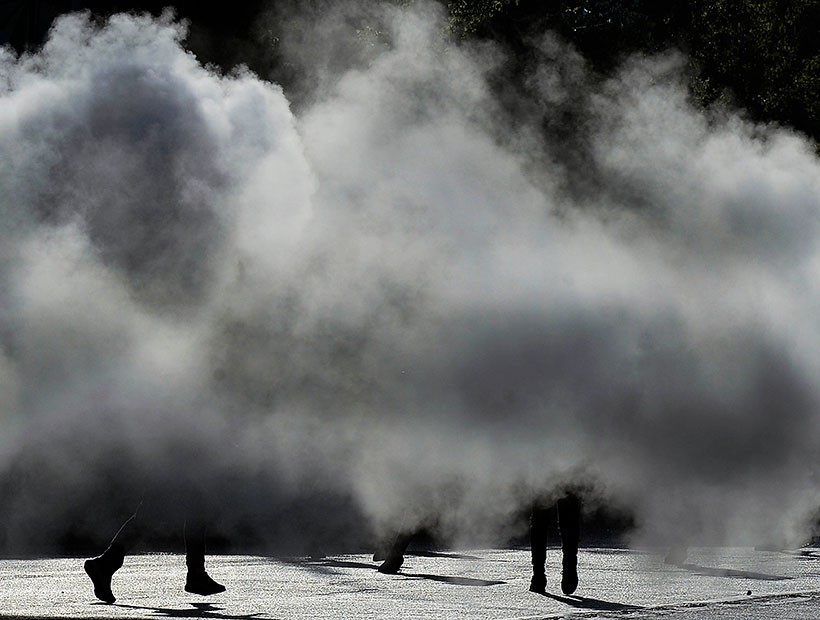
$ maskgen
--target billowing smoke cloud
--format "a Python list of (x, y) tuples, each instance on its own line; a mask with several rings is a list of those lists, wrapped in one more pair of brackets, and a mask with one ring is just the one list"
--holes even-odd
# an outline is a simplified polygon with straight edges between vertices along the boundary
[[(58, 543), (69, 525), (73, 536), (106, 539), (144, 491), (183, 505), (207, 506), (218, 532), (275, 544), (435, 522), (454, 541), (496, 537), (532, 499), (578, 479), (634, 510), (643, 534), (657, 541), (762, 542), (806, 536), (820, 501), (818, 473), (820, 330), (818, 319), (820, 166), (810, 144), (787, 130), (751, 124), (732, 114), (695, 110), (687, 100), (679, 56), (630, 61), (609, 81), (597, 82), (574, 51), (548, 36), (521, 101), (500, 103), (494, 94), (504, 57), (493, 47), (443, 44), (441, 17), (429, 6), (376, 13), (383, 31), (356, 53), (314, 69), (317, 79), (295, 113), (280, 88), (244, 71), (218, 76), (183, 50), (184, 26), (164, 18), (119, 15), (100, 28), (80, 14), (61, 18), (38, 54), (0, 57), (0, 376), (2, 519), (7, 548)], [(554, 137), (570, 109), (575, 123), (572, 139)], [(301, 61), (329, 59), (299, 46)]]

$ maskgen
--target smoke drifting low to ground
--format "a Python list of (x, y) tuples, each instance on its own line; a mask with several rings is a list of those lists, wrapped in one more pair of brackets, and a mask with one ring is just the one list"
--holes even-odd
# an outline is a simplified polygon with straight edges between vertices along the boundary
[[(366, 40), (348, 65), (313, 67), (311, 93), (293, 110), (280, 88), (241, 70), (225, 77), (205, 68), (181, 47), (186, 29), (171, 18), (116, 15), (100, 28), (80, 14), (60, 18), (41, 52), (17, 58), (6, 50), (0, 57), (0, 372), (2, 527), (6, 551), (109, 537), (144, 492), (210, 510), (217, 533), (292, 550), (433, 521), (454, 542), (497, 540), (531, 499), (572, 480), (592, 481), (591, 498), (614, 498), (634, 511), (644, 541), (751, 543), (801, 539), (811, 532), (818, 498), (820, 299), (820, 165), (808, 142), (788, 131), (694, 109), (688, 102), (677, 55), (628, 61), (616, 77), (597, 83), (574, 52), (547, 36), (516, 119), (507, 117), (488, 84), (503, 71), (503, 55), (493, 47), (443, 44), (441, 16), (428, 5), (379, 12), (385, 34)], [(550, 128), (570, 105), (580, 119), (572, 153), (550, 139)], [(315, 57), (299, 48), (303, 64)]]

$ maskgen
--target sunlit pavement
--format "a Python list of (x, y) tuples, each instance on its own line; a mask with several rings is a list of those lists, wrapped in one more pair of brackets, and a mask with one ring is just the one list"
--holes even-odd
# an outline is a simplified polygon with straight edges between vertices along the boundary
[(547, 596), (528, 592), (530, 570), (527, 550), (485, 550), (409, 555), (399, 576), (378, 574), (370, 557), (362, 554), (334, 556), (319, 560), (246, 556), (208, 556), (210, 575), (227, 586), (227, 592), (207, 598), (184, 593), (185, 564), (183, 556), (160, 554), (129, 556), (114, 578), (113, 591), (118, 598), (114, 606), (96, 602), (80, 559), (0, 560), (0, 618), (148, 618), (403, 619), (623, 618), (674, 619), (820, 619), (820, 548), (813, 547), (787, 553), (765, 552), (741, 548), (691, 549), (686, 564), (680, 567), (664, 565), (661, 553), (599, 548), (582, 549), (579, 555), (580, 584), (575, 596), (567, 598), (560, 593), (560, 551), (549, 550)]

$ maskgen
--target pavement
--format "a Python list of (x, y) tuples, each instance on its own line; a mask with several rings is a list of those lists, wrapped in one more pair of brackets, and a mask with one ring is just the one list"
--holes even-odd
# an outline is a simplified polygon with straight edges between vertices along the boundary
[(697, 620), (708, 619), (820, 619), (820, 548), (811, 547), (789, 552), (767, 552), (744, 548), (690, 548), (686, 563), (679, 566), (665, 565), (661, 551), (600, 548), (583, 548), (579, 554), (580, 586), (573, 597), (560, 593), (560, 549), (548, 550), (546, 596), (529, 592), (529, 554), (526, 549), (476, 550), (408, 555), (399, 575), (381, 575), (369, 556), (361, 554), (331, 556), (322, 559), (245, 556), (208, 556), (208, 573), (228, 587), (226, 592), (208, 598), (184, 593), (185, 557), (172, 554), (130, 555), (112, 582), (117, 601), (111, 606), (95, 600), (80, 558), (0, 559), (0, 619), (15, 618), (47, 619), (116, 618), (316, 619), (400, 620), (429, 619), (460, 620), (495, 620), (565, 618)]

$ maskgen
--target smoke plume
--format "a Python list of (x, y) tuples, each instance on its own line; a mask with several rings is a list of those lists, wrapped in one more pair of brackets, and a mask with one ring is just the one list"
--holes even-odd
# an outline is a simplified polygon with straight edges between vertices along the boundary
[[(434, 523), (453, 542), (498, 540), (528, 503), (571, 482), (586, 484), (588, 505), (612, 497), (633, 511), (644, 540), (737, 543), (802, 540), (811, 530), (819, 500), (820, 296), (820, 165), (811, 144), (787, 129), (750, 123), (737, 113), (696, 109), (688, 100), (679, 54), (629, 60), (608, 80), (592, 75), (578, 54), (550, 34), (538, 43), (531, 74), (523, 88), (498, 89), (506, 57), (490, 44), (446, 44), (443, 18), (433, 7), (417, 4), (298, 22), (293, 49), (304, 69), (298, 106), (291, 105), (280, 87), (239, 68), (224, 76), (184, 50), (185, 26), (171, 16), (116, 15), (101, 26), (82, 13), (59, 18), (42, 50), (20, 56), (0, 50), (0, 442), (1, 523), (6, 550), (52, 547), (67, 540), (106, 541), (145, 492), (170, 505), (207, 507), (214, 531), (278, 548), (353, 540), (356, 535)], [(379, 26), (356, 35), (357, 17)]]

